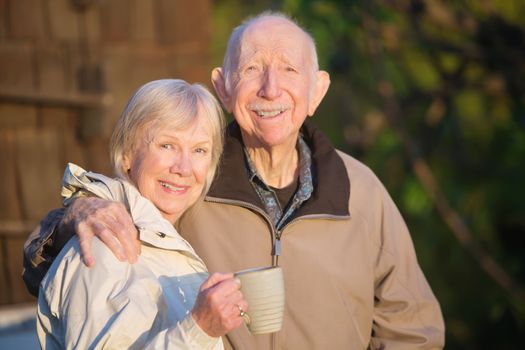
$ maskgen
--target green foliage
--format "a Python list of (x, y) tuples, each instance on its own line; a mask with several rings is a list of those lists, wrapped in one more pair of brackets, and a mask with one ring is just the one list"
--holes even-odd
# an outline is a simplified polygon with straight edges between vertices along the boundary
[(426, 192), (425, 191), (417, 180), (413, 178), (414, 179), (407, 180), (404, 185), (403, 194), (401, 198), (401, 202), (406, 211), (410, 215), (417, 216), (424, 215), (430, 211), (431, 207), (431, 203)]
[[(406, 219), (412, 234), (420, 263), (441, 304), (447, 326), (447, 349), (518, 349), (525, 331), (525, 302), (514, 298), (483, 271), (478, 261), (460, 245), (435, 208), (431, 198), (411, 169), (411, 155), (419, 156), (427, 162), (442, 192), (470, 229), (474, 238), (521, 286), (525, 286), (525, 255), (522, 251), (525, 241), (525, 53), (525, 2), (520, 0), (462, 1), (401, 0), (395, 1), (365, 0), (294, 0), (251, 2), (224, 0), (215, 3), (216, 45), (225, 45), (227, 34), (244, 17), (270, 8), (284, 11), (298, 20), (315, 38), (321, 67), (329, 71), (332, 82), (330, 90), (313, 120), (327, 132), (338, 147), (358, 158), (373, 169), (385, 184)], [(396, 110), (386, 103), (384, 91), (392, 89)], [(417, 149), (406, 148), (406, 135), (412, 139)], [(223, 47), (215, 51), (216, 57), (222, 57)]]

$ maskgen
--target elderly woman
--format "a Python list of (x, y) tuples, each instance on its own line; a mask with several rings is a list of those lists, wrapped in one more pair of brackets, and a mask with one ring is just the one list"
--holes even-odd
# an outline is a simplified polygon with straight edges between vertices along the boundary
[(184, 212), (204, 195), (212, 181), (222, 148), (222, 131), (224, 122), (220, 106), (209, 92), (198, 84), (191, 85), (181, 80), (166, 79), (146, 83), (132, 96), (116, 126), (111, 141), (111, 158), (117, 180), (87, 171), (70, 163), (63, 177), (62, 194), (66, 205), (79, 196), (95, 196), (120, 202), (128, 209), (139, 232), (142, 252), (137, 262), (131, 265), (117, 260), (112, 252), (96, 238), (93, 243), (93, 253), (98, 265), (89, 268), (82, 264), (79, 241), (76, 235), (64, 247), (40, 286), (37, 327), (40, 343), (44, 349), (77, 349), (174, 348), (219, 349), (223, 347), (220, 336), (240, 326), (247, 305), (232, 274), (214, 274), (208, 277), (205, 265), (192, 248), (177, 232), (173, 225)]

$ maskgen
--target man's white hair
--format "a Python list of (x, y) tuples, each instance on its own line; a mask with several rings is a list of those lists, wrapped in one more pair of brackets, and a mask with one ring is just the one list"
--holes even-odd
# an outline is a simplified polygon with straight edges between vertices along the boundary
[(240, 48), (244, 32), (253, 24), (263, 20), (275, 18), (284, 20), (285, 21), (296, 27), (304, 34), (309, 47), (309, 62), (310, 62), (312, 78), (314, 78), (316, 73), (319, 69), (318, 64), (318, 60), (314, 38), (294, 20), (282, 12), (266, 11), (256, 16), (246, 19), (232, 31), (228, 43), (223, 63), (223, 72), (225, 80), (225, 87), (227, 92), (230, 93), (233, 86), (237, 81), (238, 68), (240, 52)]

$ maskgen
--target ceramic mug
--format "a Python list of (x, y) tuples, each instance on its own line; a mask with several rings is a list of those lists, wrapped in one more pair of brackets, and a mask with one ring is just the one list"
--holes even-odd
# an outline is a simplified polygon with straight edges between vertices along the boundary
[(239, 279), (241, 283), (241, 291), (248, 303), (249, 307), (244, 318), (249, 330), (253, 334), (260, 334), (276, 332), (282, 328), (284, 309), (285, 296), (283, 275), (282, 268), (278, 266), (270, 266), (243, 270), (235, 273), (235, 277)]

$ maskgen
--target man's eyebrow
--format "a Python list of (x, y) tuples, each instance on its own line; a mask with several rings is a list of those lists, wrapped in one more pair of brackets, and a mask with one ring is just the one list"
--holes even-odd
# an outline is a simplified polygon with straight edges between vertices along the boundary
[(247, 58), (239, 58), (238, 65), (239, 68), (243, 68), (250, 63), (258, 61), (258, 57), (257, 53), (253, 53), (255, 54), (251, 55)]
[(284, 63), (293, 66), (297, 66), (297, 63), (295, 63), (290, 59), (289, 59), (288, 55), (284, 55), (282, 54), (277, 57)]

